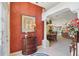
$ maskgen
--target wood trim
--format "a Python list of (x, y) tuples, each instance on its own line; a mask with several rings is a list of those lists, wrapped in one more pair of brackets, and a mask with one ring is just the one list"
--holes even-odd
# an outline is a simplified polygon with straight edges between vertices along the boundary
[(8, 1), (8, 29), (7, 27), (8, 31), (8, 55), (10, 55), (10, 3)]
[[(10, 56), (22, 55), (22, 50), (15, 52), (10, 54)], [(42, 48), (42, 45), (41, 45), (36, 48), (38, 49)]]

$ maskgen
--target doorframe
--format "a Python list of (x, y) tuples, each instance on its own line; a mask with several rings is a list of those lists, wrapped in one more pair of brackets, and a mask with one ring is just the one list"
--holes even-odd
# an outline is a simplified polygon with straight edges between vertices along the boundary
[(8, 24), (7, 22), (8, 28), (7, 26), (8, 34), (8, 55), (10, 55), (10, 2), (8, 2)]

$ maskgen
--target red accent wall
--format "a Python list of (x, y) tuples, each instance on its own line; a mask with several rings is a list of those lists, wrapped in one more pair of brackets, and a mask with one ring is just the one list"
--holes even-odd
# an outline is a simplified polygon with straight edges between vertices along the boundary
[(43, 25), (42, 27), (43, 24), (41, 20), (42, 16), (42, 9), (44, 9), (40, 7), (31, 3), (27, 2), (11, 2), (10, 5), (10, 51), (11, 53), (14, 52), (21, 50), (22, 49), (21, 45), (22, 45), (21, 41), (22, 43), (22, 38), (21, 25), (21, 16), (24, 15), (35, 16), (36, 18), (36, 31), (37, 37), (38, 45), (41, 45), (43, 37)]

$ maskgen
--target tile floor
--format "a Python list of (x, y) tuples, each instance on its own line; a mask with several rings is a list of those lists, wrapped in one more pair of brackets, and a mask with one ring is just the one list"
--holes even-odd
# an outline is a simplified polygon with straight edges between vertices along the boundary
[(71, 40), (67, 40), (69, 39), (65, 40), (59, 40), (56, 42), (50, 47), (45, 49), (41, 49), (35, 53), (41, 53), (41, 52), (49, 55), (50, 56), (70, 56), (69, 50), (69, 46), (71, 42)]

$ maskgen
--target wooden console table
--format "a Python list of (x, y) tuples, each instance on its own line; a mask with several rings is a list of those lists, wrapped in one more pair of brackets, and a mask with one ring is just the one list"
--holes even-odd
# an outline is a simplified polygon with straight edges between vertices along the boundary
[(32, 54), (37, 51), (37, 44), (36, 37), (33, 35), (27, 35), (27, 37), (25, 38), (23, 38), (22, 43), (22, 54), (24, 55), (28, 55)]
[(57, 41), (57, 32), (49, 34), (47, 34), (47, 40), (52, 41)]

